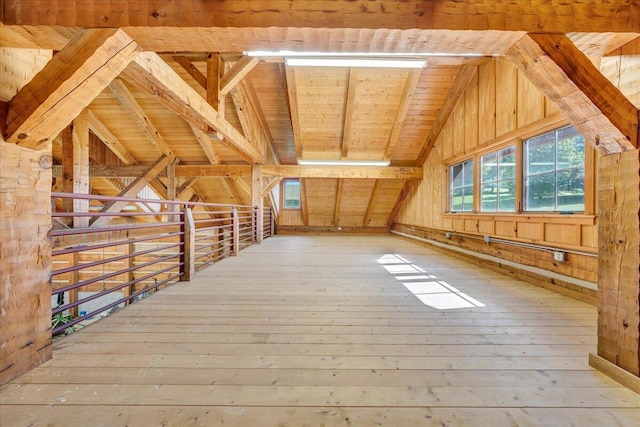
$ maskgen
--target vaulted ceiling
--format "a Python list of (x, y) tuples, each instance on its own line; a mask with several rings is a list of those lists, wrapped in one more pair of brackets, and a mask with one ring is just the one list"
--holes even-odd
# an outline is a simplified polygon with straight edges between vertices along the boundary
[[(3, 2), (3, 23), (0, 29), (0, 46), (58, 51), (51, 61), (42, 60), (42, 68), (69, 49), (70, 44), (86, 35), (84, 28), (120, 27), (138, 50), (150, 56), (123, 63), (123, 72), (114, 72), (93, 98), (82, 104), (93, 135), (93, 165), (149, 165), (163, 155), (176, 156), (184, 172), (179, 176), (180, 198), (198, 197), (209, 202), (250, 204), (251, 198), (247, 173), (234, 174), (228, 169), (190, 179), (186, 167), (201, 165), (245, 165), (249, 163), (296, 165), (299, 160), (389, 160), (392, 167), (421, 167), (428, 144), (437, 134), (477, 66), (503, 55), (530, 31), (563, 32), (584, 53), (594, 59), (626, 45), (639, 43), (640, 4), (622, 1), (615, 13), (601, 4), (589, 6), (564, 2), (554, 9), (545, 2), (516, 2), (496, 2), (358, 1), (354, 2), (268, 1), (201, 2), (197, 0), (132, 2), (82, 2), (14, 0)], [(406, 182), (406, 169), (396, 174), (323, 172), (324, 176), (304, 175), (305, 225), (385, 225)], [(427, 65), (422, 69), (323, 67), (290, 67), (281, 58), (245, 56), (248, 50), (340, 52), (376, 52), (426, 55)], [(117, 177), (92, 178), (92, 191), (118, 195), (124, 185)], [(300, 169), (281, 170), (265, 169), (266, 185), (278, 177), (295, 176)], [(55, 159), (62, 162), (61, 136), (52, 144)], [(2, 99), (11, 103), (15, 92), (4, 90)], [(153, 186), (161, 193), (166, 181), (160, 177)], [(105, 54), (112, 54), (126, 44), (108, 47)], [(78, 49), (92, 49), (85, 40)], [(208, 107), (197, 107), (205, 99)], [(618, 32), (609, 32), (614, 24)]]

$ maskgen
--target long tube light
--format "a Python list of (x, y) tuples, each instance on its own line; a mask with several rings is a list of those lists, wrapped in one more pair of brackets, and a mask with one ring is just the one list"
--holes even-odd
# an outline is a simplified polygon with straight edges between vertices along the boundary
[(385, 167), (390, 165), (390, 161), (370, 161), (348, 160), (298, 160), (298, 165), (317, 166), (372, 166)]
[(466, 52), (460, 53), (432, 52), (342, 52), (317, 52), (301, 51), (299, 52), (286, 50), (280, 51), (257, 51), (248, 51), (244, 52), (245, 55), (253, 57), (288, 57), (292, 58), (307, 57), (335, 57), (358, 58), (394, 58), (392, 57), (411, 59), (418, 59), (432, 57), (482, 57), (486, 55), (479, 53)]
[(364, 58), (320, 57), (301, 57), (299, 58), (286, 58), (285, 62), (287, 66), (300, 66), (323, 67), (354, 67), (377, 68), (406, 68), (417, 69), (424, 68), (426, 64), (426, 59), (398, 59), (376, 58)]

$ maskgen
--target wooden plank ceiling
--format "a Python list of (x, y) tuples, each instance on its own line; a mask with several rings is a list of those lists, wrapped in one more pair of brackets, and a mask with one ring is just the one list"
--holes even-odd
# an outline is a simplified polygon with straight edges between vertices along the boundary
[[(143, 51), (155, 52), (194, 93), (207, 100), (238, 134), (265, 156), (265, 164), (297, 165), (298, 160), (389, 160), (392, 166), (421, 166), (434, 134), (462, 91), (454, 86), (459, 75), (469, 77), (469, 66), (479, 65), (505, 53), (526, 34), (513, 28), (481, 28), (477, 25), (446, 30), (424, 25), (396, 30), (356, 28), (303, 28), (250, 26), (237, 22), (220, 22), (216, 28), (186, 23), (170, 28), (128, 23), (123, 15), (119, 24)], [(234, 141), (189, 115), (190, 95), (184, 95), (182, 103), (175, 101), (185, 92), (166, 94), (155, 79), (141, 78), (141, 68), (154, 66), (137, 59), (88, 104), (92, 138), (91, 161), (94, 165), (149, 165), (163, 155), (175, 156), (180, 166), (201, 165), (246, 165), (251, 154)], [(304, 226), (384, 226), (407, 180), (403, 179), (346, 178), (303, 178)], [(340, 67), (290, 67), (280, 58), (249, 59), (242, 51), (265, 48), (274, 51), (282, 49), (349, 52), (428, 53), (448, 52), (449, 56), (430, 56), (424, 69), (414, 70), (386, 68), (371, 69)], [(0, 25), (1, 46), (61, 50), (82, 31), (81, 26), (98, 27), (102, 24), (89, 22), (98, 15), (113, 18), (112, 11), (94, 11), (88, 22), (68, 22), (65, 14), (57, 14), (58, 26), (51, 21), (21, 25), (22, 20), (41, 19), (27, 14), (14, 2), (9, 2), (3, 19), (13, 25)], [(179, 198), (187, 200), (195, 196), (207, 202), (251, 204), (250, 184), (248, 176), (220, 176), (178, 177)], [(566, 34), (586, 55), (602, 56), (638, 38), (638, 33), (573, 32)], [(92, 192), (114, 195), (126, 184), (121, 177), (91, 178)], [(56, 139), (52, 152), (57, 163), (62, 163), (61, 138)], [(156, 178), (152, 187), (161, 195), (167, 179)], [(579, 21), (573, 28), (584, 30)], [(470, 59), (468, 53), (479, 55)]]

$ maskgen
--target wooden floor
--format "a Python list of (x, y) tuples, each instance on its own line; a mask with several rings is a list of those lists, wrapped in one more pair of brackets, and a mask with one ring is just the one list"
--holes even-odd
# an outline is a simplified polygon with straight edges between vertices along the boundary
[(198, 274), (194, 282), (173, 286), (55, 343), (54, 359), (1, 389), (0, 426), (317, 426), (615, 426), (640, 426), (640, 397), (588, 367), (588, 354), (596, 349), (596, 308), (472, 265), (392, 236), (276, 236)]

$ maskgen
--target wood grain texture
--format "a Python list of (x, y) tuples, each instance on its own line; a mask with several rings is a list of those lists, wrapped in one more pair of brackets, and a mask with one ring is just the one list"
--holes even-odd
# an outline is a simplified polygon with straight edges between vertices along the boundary
[(69, 119), (77, 116), (128, 64), (141, 50), (140, 46), (121, 30), (87, 30), (72, 41), (58, 54), (28, 83), (10, 100), (5, 135), (6, 141), (38, 149), (43, 148), (69, 123)]
[[(228, 425), (342, 425), (346, 424), (398, 426), (436, 422), (451, 425), (495, 425), (588, 422), (606, 423), (613, 418), (619, 425), (632, 426), (640, 413), (640, 397), (587, 366), (588, 353), (595, 347), (596, 311), (593, 307), (390, 236), (275, 236), (199, 273), (187, 284), (170, 287), (57, 342), (54, 360), (1, 390), (0, 421), (4, 427), (45, 421), (53, 425), (77, 422), (116, 424), (180, 424), (194, 421)], [(443, 310), (424, 304), (407, 289), (423, 281), (418, 275), (429, 275), (434, 286), (442, 283), (484, 306)], [(294, 261), (300, 268), (285, 277), (279, 273)]]

